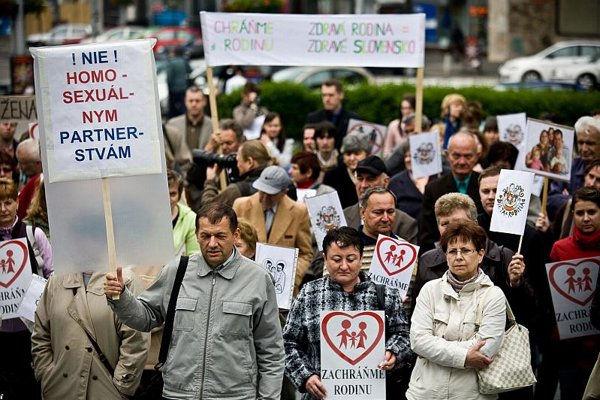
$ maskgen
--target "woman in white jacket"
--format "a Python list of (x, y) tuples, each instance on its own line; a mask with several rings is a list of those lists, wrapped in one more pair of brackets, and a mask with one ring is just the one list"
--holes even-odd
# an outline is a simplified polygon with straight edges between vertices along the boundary
[[(459, 221), (448, 225), (441, 237), (441, 245), (447, 256), (449, 270), (440, 278), (426, 283), (417, 298), (410, 331), (411, 347), (418, 357), (410, 379), (409, 389), (406, 394), (408, 400), (419, 399), (495, 399), (497, 395), (484, 395), (479, 393), (476, 370), (487, 367), (501, 347), (505, 330), (506, 310), (504, 294), (479, 267), (485, 252), (486, 232), (473, 221)], [(478, 307), (481, 311), (481, 323), (476, 327)]]

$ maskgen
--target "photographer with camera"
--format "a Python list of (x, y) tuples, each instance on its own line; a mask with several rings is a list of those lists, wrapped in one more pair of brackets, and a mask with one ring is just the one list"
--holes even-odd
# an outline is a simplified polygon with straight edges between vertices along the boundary
[[(204, 147), (204, 150), (195, 150), (192, 152), (193, 158), (193, 165), (187, 174), (186, 179), (187, 183), (186, 190), (188, 205), (194, 210), (199, 210), (203, 204), (201, 199), (207, 175), (216, 176), (218, 177), (221, 171), (225, 171), (226, 175), (226, 184), (236, 181), (239, 177), (239, 173), (237, 169), (236, 153), (240, 145), (244, 140), (243, 132), (241, 127), (231, 119), (225, 119), (220, 122), (219, 131), (213, 133)], [(220, 191), (226, 188), (219, 185), (217, 187)], [(220, 149), (222, 153), (216, 153)]]
[(236, 156), (237, 166), (239, 173), (239, 179), (235, 182), (229, 183), (227, 187), (219, 193), (219, 180), (218, 176), (221, 171), (221, 167), (216, 162), (214, 167), (206, 170), (207, 176), (204, 185), (204, 190), (201, 197), (201, 204), (204, 205), (214, 202), (224, 203), (231, 206), (237, 197), (248, 196), (257, 191), (251, 185), (260, 175), (263, 169), (270, 165), (272, 160), (268, 151), (264, 145), (260, 140), (251, 140), (243, 143), (239, 148)]
[(260, 98), (260, 89), (254, 82), (248, 81), (244, 86), (241, 103), (233, 109), (233, 117), (236, 122), (241, 125), (243, 129), (249, 129), (252, 125), (256, 117), (267, 114), (268, 110), (264, 107), (259, 106)]

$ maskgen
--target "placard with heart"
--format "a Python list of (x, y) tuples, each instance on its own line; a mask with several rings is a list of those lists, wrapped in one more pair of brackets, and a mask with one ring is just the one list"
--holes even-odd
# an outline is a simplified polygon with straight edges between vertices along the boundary
[(551, 293), (558, 330), (561, 339), (578, 337), (596, 334), (600, 332), (591, 325), (589, 317), (589, 311), (600, 272), (600, 257), (592, 257), (569, 260), (546, 264), (546, 269), (550, 285)]
[(21, 238), (0, 242), (0, 313), (3, 319), (13, 318), (17, 317), (17, 311), (20, 303), (31, 281), (32, 274), (27, 243), (26, 238)]
[[(385, 371), (378, 368), (385, 355), (385, 317), (383, 311), (341, 311), (321, 311), (320, 320), (321, 379), (328, 393), (327, 398), (332, 400), (369, 399), (385, 399)], [(360, 375), (360, 379), (355, 378)]]
[(370, 278), (377, 283), (396, 288), (400, 291), (402, 296), (406, 295), (413, 270), (417, 263), (417, 256), (420, 248), (402, 239), (396, 239), (379, 234), (369, 272)]

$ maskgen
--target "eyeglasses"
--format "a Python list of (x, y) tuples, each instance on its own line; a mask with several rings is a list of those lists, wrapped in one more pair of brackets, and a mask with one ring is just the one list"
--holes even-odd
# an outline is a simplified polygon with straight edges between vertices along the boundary
[(446, 252), (446, 256), (450, 259), (455, 259), (460, 253), (464, 257), (468, 257), (477, 251), (474, 249), (462, 248), (460, 249), (453, 249)]

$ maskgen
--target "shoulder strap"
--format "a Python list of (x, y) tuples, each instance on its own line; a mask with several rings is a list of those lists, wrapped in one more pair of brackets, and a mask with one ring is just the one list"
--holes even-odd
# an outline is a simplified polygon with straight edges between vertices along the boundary
[(163, 366), (166, 360), (169, 346), (171, 339), (173, 328), (175, 313), (175, 309), (179, 292), (187, 267), (189, 256), (181, 256), (179, 265), (177, 269), (176, 275), (169, 301), (167, 313), (164, 325), (163, 335), (162, 337), (158, 361), (154, 368), (158, 370)]
[[(86, 334), (89, 340), (93, 346), (97, 354), (99, 359), (110, 374), (110, 376), (114, 376), (114, 370), (107, 358), (96, 341), (85, 328), (82, 327), (82, 329)], [(74, 297), (76, 296), (78, 287), (72, 288)]]
[(380, 284), (375, 284), (377, 297), (378, 303), (378, 308), (381, 310), (385, 311), (385, 286)]
[[(482, 317), (482, 310), (484, 301), (488, 296), (492, 289), (493, 288), (488, 288), (479, 300), (477, 308), (477, 312), (475, 324), (476, 324), (477, 330), (481, 323)], [(505, 297), (506, 311), (507, 317), (511, 325), (516, 324), (516, 319), (511, 308), (509, 302)]]
[(27, 224), (25, 225), (26, 231), (26, 235), (28, 240), (32, 247), (33, 252), (37, 263), (37, 275), (44, 277), (43, 271), (44, 261), (42, 257), (39, 249), (36, 242), (34, 232), (35, 227)]

